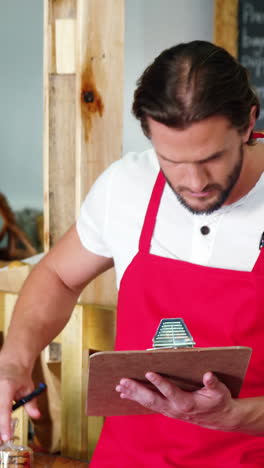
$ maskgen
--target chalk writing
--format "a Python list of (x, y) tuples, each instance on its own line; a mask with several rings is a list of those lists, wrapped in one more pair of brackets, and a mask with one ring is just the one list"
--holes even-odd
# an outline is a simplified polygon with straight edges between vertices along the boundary
[[(264, 73), (264, 57), (261, 57), (257, 56), (253, 57), (248, 55), (242, 55), (240, 60), (243, 65), (250, 70), (251, 74), (257, 78), (260, 78)], [(254, 74), (252, 74), (252, 69), (254, 70)]]
[(246, 29), (247, 28), (242, 28), (241, 39), (242, 37), (242, 46), (243, 48), (247, 48), (254, 47), (259, 49), (260, 51), (261, 52), (264, 46), (264, 37), (253, 37), (249, 35)]
[(257, 125), (259, 129), (264, 128), (264, 0), (239, 0), (239, 39), (238, 43), (239, 47), (239, 61), (248, 69), (251, 83), (256, 90), (261, 103), (261, 110)]
[(264, 12), (262, 12), (255, 10), (255, 5), (247, 2), (245, 2), (242, 15), (242, 19), (244, 24), (264, 24)]

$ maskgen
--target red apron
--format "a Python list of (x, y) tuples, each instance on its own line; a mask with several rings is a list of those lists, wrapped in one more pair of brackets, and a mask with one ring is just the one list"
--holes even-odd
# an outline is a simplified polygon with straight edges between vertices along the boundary
[[(145, 349), (152, 346), (152, 339), (162, 318), (182, 317), (187, 325), (198, 347), (245, 345), (253, 348), (253, 353), (245, 382), (240, 397), (259, 396), (264, 394), (264, 247), (261, 251), (253, 270), (249, 272), (207, 267), (150, 254), (150, 245), (159, 206), (165, 183), (163, 175), (159, 173), (152, 193), (141, 234), (138, 252), (124, 273), (120, 287), (118, 307), (116, 350)], [(219, 432), (156, 414), (151, 415), (107, 417), (105, 424), (91, 463), (90, 468), (127, 468), (218, 467), (264, 467), (264, 437), (254, 437), (242, 434)], [(236, 242), (235, 235), (229, 242)]]

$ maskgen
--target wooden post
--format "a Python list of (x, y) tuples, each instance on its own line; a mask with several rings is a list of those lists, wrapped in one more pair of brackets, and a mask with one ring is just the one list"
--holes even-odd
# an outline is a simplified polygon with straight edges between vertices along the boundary
[(215, 0), (214, 7), (214, 43), (219, 46), (224, 48), (231, 54), (235, 57), (237, 57), (238, 51), (238, 8), (239, 0)]
[(86, 460), (91, 455), (99, 436), (103, 422), (103, 418), (88, 418), (85, 411), (87, 394), (88, 374), (88, 349), (101, 350), (113, 349), (115, 333), (114, 320), (115, 309), (110, 307), (102, 309), (103, 307), (84, 304), (78, 304), (75, 308), (70, 320), (62, 332), (62, 357), (61, 380), (62, 408), (62, 435), (61, 450), (62, 454), (74, 458), (80, 458)]
[(82, 306), (78, 305), (75, 308), (70, 320), (63, 331), (62, 338), (62, 415), (61, 454), (74, 458), (88, 459), (88, 419), (85, 415), (85, 404), (87, 392), (87, 384), (88, 354), (83, 351), (88, 348), (87, 337), (87, 326), (86, 322), (87, 316), (84, 312)]
[[(124, 21), (124, 0), (44, 0), (45, 9), (44, 81), (44, 229), (45, 251), (56, 242), (75, 220), (79, 213), (80, 206), (87, 192), (98, 175), (112, 162), (121, 156), (122, 144), (123, 63)], [(106, 273), (92, 283), (84, 292), (81, 301), (103, 304), (116, 304), (116, 290), (114, 272)]]
[[(122, 138), (124, 12), (124, 0), (44, 0), (44, 192), (44, 239), (46, 252), (74, 222), (79, 213), (80, 207), (85, 195), (100, 172), (121, 156)], [(111, 271), (104, 274), (85, 289), (80, 299), (82, 303), (76, 306), (71, 319), (62, 334), (62, 370), (61, 374), (62, 416), (62, 454), (78, 458), (87, 458), (87, 428), (89, 441), (94, 445), (103, 420), (96, 420), (97, 431), (90, 431), (90, 424), (85, 414), (85, 404), (87, 381), (88, 353), (83, 350), (95, 347), (100, 350), (113, 347), (114, 329), (114, 307), (116, 303), (116, 290), (114, 273)], [(88, 304), (98, 304), (102, 307), (83, 305)]]
[[(76, 21), (76, 9), (75, 0), (60, 1), (52, 0), (45, 0), (44, 17), (44, 149), (44, 243), (46, 251), (64, 233), (75, 220), (75, 97), (76, 79), (74, 73), (63, 73), (64, 69), (60, 68), (62, 63), (58, 61), (60, 74), (57, 69), (56, 57), (64, 57), (63, 64), (67, 58), (61, 37), (64, 33), (59, 20), (67, 20)], [(69, 54), (72, 63), (72, 50)], [(56, 42), (57, 32), (58, 37)]]
[[(124, 43), (124, 0), (77, 0), (77, 7), (76, 78), (77, 91), (76, 106), (76, 214), (78, 214), (81, 203), (88, 189), (101, 172), (113, 161), (120, 158), (122, 150), (123, 91)], [(85, 290), (81, 298), (83, 302), (101, 304), (116, 304), (116, 291), (115, 276), (113, 271), (109, 271), (91, 283)]]

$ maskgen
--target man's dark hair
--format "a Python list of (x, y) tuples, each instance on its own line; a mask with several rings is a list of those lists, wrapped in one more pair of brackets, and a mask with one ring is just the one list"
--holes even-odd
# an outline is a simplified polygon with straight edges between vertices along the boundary
[[(228, 118), (232, 126), (242, 133), (248, 128), (252, 106), (256, 105), (256, 117), (258, 117), (260, 106), (259, 99), (250, 85), (247, 70), (233, 57), (224, 49), (206, 41), (196, 41), (180, 44), (162, 52), (144, 72), (137, 82), (137, 87), (134, 94), (133, 112), (136, 118), (140, 120), (143, 131), (147, 137), (150, 137), (147, 119), (149, 117), (167, 126), (182, 129), (211, 116), (220, 115)], [(248, 144), (252, 143), (251, 134)]]

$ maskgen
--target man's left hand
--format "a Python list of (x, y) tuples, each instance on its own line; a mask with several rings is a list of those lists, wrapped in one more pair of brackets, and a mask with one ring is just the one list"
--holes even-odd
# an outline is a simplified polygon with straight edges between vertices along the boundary
[(184, 391), (169, 381), (158, 374), (152, 372), (148, 372), (145, 377), (155, 386), (158, 391), (153, 391), (142, 384), (130, 379), (125, 378), (121, 379), (120, 384), (115, 388), (120, 394), (120, 398), (126, 398), (137, 402), (146, 408), (154, 412), (162, 414), (165, 416), (196, 424), (207, 428), (225, 431), (231, 431), (236, 430), (236, 400), (232, 399), (230, 392), (226, 386), (218, 380), (216, 376), (210, 372), (205, 373), (203, 377), (203, 387), (197, 391), (189, 392)]

